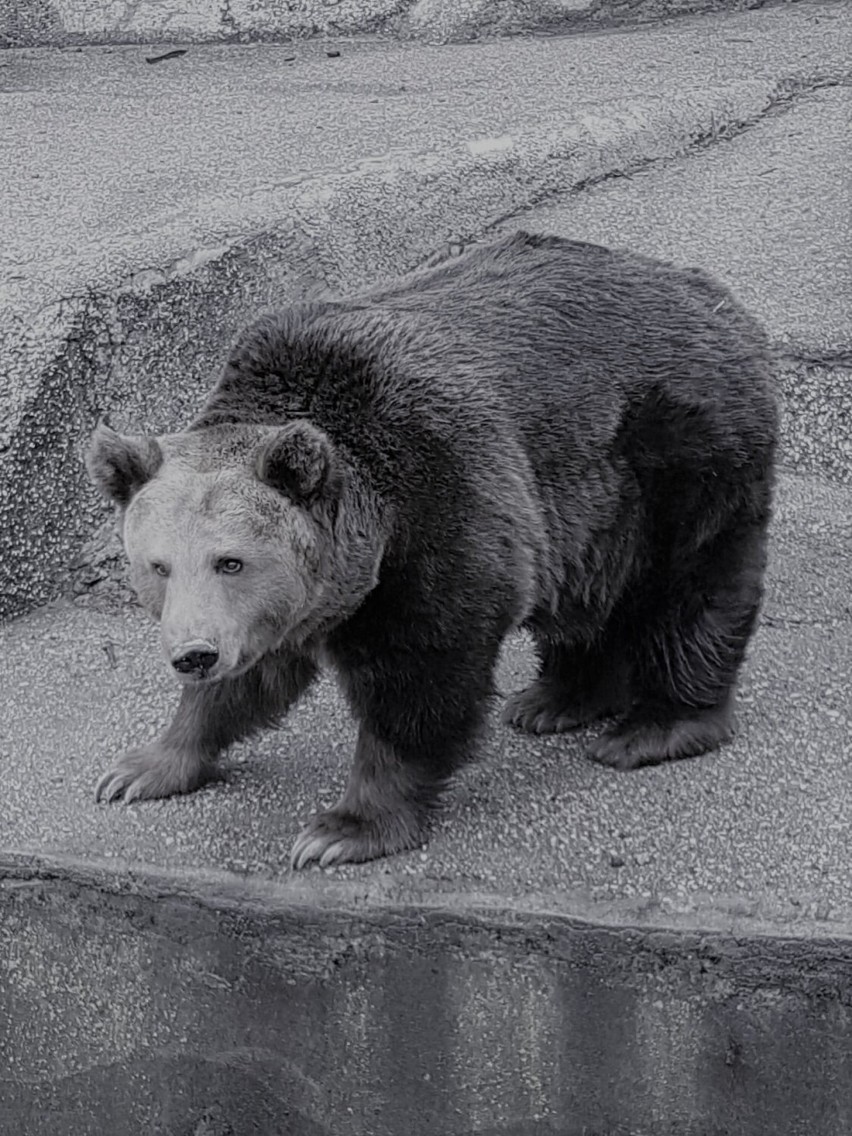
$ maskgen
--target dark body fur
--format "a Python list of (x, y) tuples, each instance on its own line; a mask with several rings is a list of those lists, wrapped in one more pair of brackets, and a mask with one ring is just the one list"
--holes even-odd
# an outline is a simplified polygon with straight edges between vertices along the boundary
[(424, 839), (430, 807), (454, 771), (470, 756), (487, 706), (500, 645), (514, 626), (531, 631), (542, 663), (536, 683), (508, 701), (503, 719), (532, 732), (563, 730), (610, 716), (616, 720), (590, 751), (594, 759), (622, 769), (711, 750), (731, 736), (733, 687), (760, 605), (777, 426), (770, 353), (763, 333), (726, 290), (702, 273), (578, 242), (520, 233), (352, 299), (302, 305), (262, 318), (240, 336), (205, 407), (188, 432), (150, 440), (97, 430), (87, 459), (93, 480), (119, 506), (139, 600), (161, 622), (164, 650), (185, 683), (176, 718), (159, 739), (128, 751), (100, 781), (99, 796), (132, 800), (190, 791), (210, 776), (218, 753), (236, 739), (278, 722), (314, 680), (319, 662), (334, 665), (360, 727), (350, 784), (338, 806), (312, 818), (293, 849), (294, 865), (366, 859), (412, 847)]
[(347, 474), (336, 508), (355, 518), (366, 500), (377, 517), (384, 549), (378, 583), (354, 613), (322, 633), (323, 652), (336, 668), (362, 731), (352, 781), (341, 806), (316, 818), (296, 860), (303, 862), (344, 841), (346, 858), (363, 858), (411, 845), (422, 836), (424, 811), (470, 751), (481, 723), (501, 642), (513, 626), (527, 626), (541, 654), (541, 678), (509, 703), (506, 720), (532, 731), (564, 729), (612, 714), (619, 718), (591, 755), (622, 768), (706, 751), (731, 735), (731, 692), (760, 604), (776, 432), (772, 362), (764, 334), (730, 294), (703, 273), (565, 239), (520, 233), (354, 299), (306, 304), (263, 318), (241, 335), (194, 430), (232, 423), (275, 424), (305, 418), (328, 436)]

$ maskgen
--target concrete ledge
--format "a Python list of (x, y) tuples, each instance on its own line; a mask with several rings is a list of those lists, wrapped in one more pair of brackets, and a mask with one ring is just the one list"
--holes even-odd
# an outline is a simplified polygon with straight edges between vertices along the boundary
[(589, 1134), (835, 1136), (846, 1128), (852, 1102), (852, 1003), (849, 984), (852, 943), (837, 939), (801, 941), (601, 923), (559, 914), (460, 905), (452, 894), (432, 906), (360, 903), (356, 889), (328, 888), (326, 897), (285, 887), (252, 891), (224, 880), (196, 881), (188, 895), (167, 878), (102, 874), (46, 865), (13, 868), (6, 860), (0, 982), (17, 1040), (1, 1079), (0, 1126), (32, 1136), (148, 1136), (217, 1136), (247, 1132), (301, 1136), (574, 1136)]
[(256, 42), (285, 40), (314, 35), (341, 36), (378, 32), (441, 43), (465, 41), (485, 35), (501, 35), (535, 31), (570, 31), (628, 23), (636, 24), (684, 14), (761, 7), (765, 0), (261, 0), (185, 0), (180, 5), (171, 0), (144, 0), (131, 4), (110, 0), (6, 0), (0, 12), (0, 47), (12, 47), (147, 43)]
[[(106, 412), (122, 425), (164, 430), (188, 420), (209, 385), (229, 340), (259, 309), (332, 289), (350, 288), (412, 268), (443, 242), (471, 238), (494, 222), (544, 198), (685, 150), (756, 118), (786, 94), (789, 85), (755, 80), (684, 92), (676, 102), (647, 98), (576, 109), (561, 122), (424, 154), (402, 153), (394, 159), (361, 162), (353, 171), (239, 199), (239, 229), (254, 236), (223, 235), (236, 226), (231, 204), (211, 203), (205, 217), (206, 231), (222, 233), (206, 246), (163, 267), (120, 274), (120, 260), (58, 302), (40, 307), (36, 318), (25, 308), (0, 330), (5, 375), (0, 390), (4, 435), (0, 459), (0, 527), (9, 534), (8, 552), (0, 567), (0, 618), (13, 616), (53, 597), (81, 543), (105, 512), (84, 480), (80, 449), (97, 419)], [(149, 264), (172, 234), (153, 232), (136, 241), (129, 259)]]

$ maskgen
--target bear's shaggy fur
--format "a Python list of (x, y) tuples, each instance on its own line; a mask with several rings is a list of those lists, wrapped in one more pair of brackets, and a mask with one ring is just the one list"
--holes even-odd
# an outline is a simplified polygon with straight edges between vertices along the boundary
[(732, 733), (732, 691), (761, 600), (777, 426), (771, 356), (763, 332), (726, 290), (702, 272), (570, 240), (521, 232), (352, 299), (302, 304), (262, 318), (240, 335), (204, 409), (186, 433), (156, 439), (127, 438), (99, 428), (88, 455), (91, 477), (123, 509), (125, 542), (140, 600), (162, 622), (165, 651), (185, 684), (176, 719), (159, 740), (128, 752), (100, 783), (99, 796), (129, 800), (191, 790), (209, 776), (215, 756), (228, 744), (280, 719), (326, 662), (335, 668), (360, 729), (349, 786), (338, 806), (313, 818), (294, 846), (294, 865), (361, 860), (413, 847), (424, 838), (429, 811), (452, 774), (469, 757), (490, 696), (500, 644), (514, 627), (528, 628), (541, 656), (539, 678), (508, 702), (503, 720), (532, 733), (565, 730), (603, 718), (616, 718), (591, 749), (593, 759), (620, 769), (703, 753)]

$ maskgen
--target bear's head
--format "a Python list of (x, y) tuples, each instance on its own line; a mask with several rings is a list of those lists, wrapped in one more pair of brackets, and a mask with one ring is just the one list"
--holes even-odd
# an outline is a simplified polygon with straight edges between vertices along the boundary
[(377, 519), (355, 476), (324, 433), (305, 420), (278, 427), (233, 425), (211, 427), (157, 438), (121, 435), (102, 424), (94, 433), (87, 454), (87, 467), (94, 484), (118, 506), (123, 540), (130, 563), (131, 580), (142, 605), (161, 623), (163, 649), (171, 669), (185, 682), (214, 681), (243, 673), (264, 655), (285, 645), (307, 648), (333, 624), (352, 612), (376, 584), (383, 549)]

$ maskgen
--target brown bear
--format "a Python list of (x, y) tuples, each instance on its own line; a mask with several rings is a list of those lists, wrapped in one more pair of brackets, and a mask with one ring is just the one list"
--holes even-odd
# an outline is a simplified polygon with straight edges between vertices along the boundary
[(278, 722), (326, 664), (335, 670), (360, 728), (349, 785), (337, 806), (315, 815), (294, 844), (293, 866), (365, 860), (421, 844), (440, 792), (470, 754), (493, 691), (493, 673), (502, 642), (515, 627), (529, 629), (541, 659), (538, 679), (506, 705), (504, 721), (533, 733), (568, 730), (604, 718), (616, 719), (591, 748), (592, 759), (619, 769), (701, 754), (732, 735), (732, 691), (761, 600), (777, 428), (771, 357), (764, 333), (727, 290), (702, 272), (571, 240), (519, 232), (350, 299), (305, 303), (265, 316), (239, 335), (208, 402), (186, 432), (158, 438), (121, 436), (101, 426), (92, 441), (87, 461), (92, 479), (120, 508), (133, 582), (141, 602), (161, 623), (164, 654), (184, 686), (175, 719), (159, 739), (127, 752), (98, 785), (98, 797), (128, 801), (192, 791), (210, 775), (217, 755), (233, 741)]

